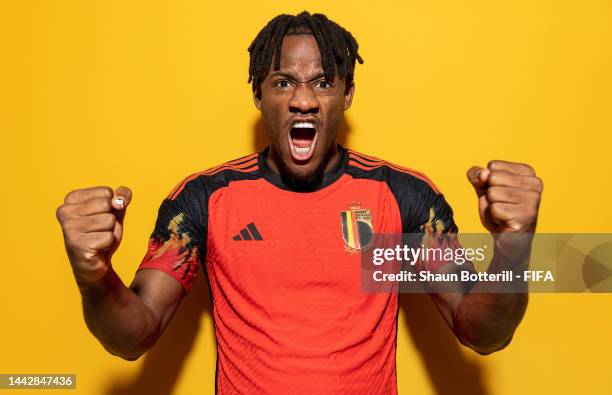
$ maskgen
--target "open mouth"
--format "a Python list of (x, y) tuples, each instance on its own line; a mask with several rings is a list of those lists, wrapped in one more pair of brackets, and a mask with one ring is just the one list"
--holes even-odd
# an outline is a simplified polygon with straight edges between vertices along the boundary
[(317, 132), (314, 123), (309, 121), (300, 121), (293, 124), (289, 134), (289, 141), (291, 154), (294, 160), (298, 162), (303, 162), (309, 160), (312, 156), (314, 152), (317, 138)]

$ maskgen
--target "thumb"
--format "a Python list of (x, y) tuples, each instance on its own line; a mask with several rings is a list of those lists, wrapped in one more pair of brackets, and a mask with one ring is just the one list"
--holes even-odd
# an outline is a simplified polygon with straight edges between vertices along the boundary
[(115, 210), (115, 214), (119, 222), (122, 222), (127, 207), (131, 201), (132, 193), (130, 189), (124, 186), (119, 186), (114, 192), (111, 204)]
[(477, 166), (472, 166), (467, 172), (467, 177), (470, 182), (473, 186), (479, 198), (486, 194), (487, 184), (488, 179), (490, 172), (488, 169)]

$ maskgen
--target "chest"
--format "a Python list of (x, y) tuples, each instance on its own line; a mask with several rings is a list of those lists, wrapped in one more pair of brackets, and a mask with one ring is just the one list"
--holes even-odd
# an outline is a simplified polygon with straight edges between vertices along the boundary
[(353, 180), (312, 193), (294, 193), (256, 182), (243, 184), (224, 189), (210, 199), (207, 242), (207, 262), (209, 273), (223, 281), (230, 281), (237, 285), (247, 282), (252, 289), (254, 283), (263, 288), (277, 287), (298, 289), (305, 286), (324, 285), (326, 289), (358, 285), (360, 258), (359, 252), (368, 246), (373, 233), (401, 233), (401, 222), (397, 205), (385, 184), (367, 180)]

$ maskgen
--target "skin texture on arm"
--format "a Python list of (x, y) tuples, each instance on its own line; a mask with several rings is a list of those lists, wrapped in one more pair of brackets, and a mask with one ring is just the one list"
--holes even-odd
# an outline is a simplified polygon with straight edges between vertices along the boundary
[[(453, 332), (461, 343), (479, 353), (485, 355), (502, 349), (510, 343), (514, 333), (525, 313), (528, 301), (528, 293), (494, 293), (488, 292), (489, 283), (479, 282), (467, 293), (437, 293), (431, 294), (432, 300)], [(500, 273), (505, 270), (511, 270), (518, 271), (527, 270), (528, 259), (519, 259), (512, 257), (505, 257), (496, 251), (487, 273)]]
[(155, 344), (184, 295), (185, 291), (180, 283), (163, 272), (151, 269), (138, 271), (130, 287), (126, 287), (112, 268), (111, 258), (121, 242), (123, 231), (123, 221), (127, 207), (131, 200), (131, 191), (123, 186), (114, 191), (108, 187), (94, 187), (71, 191), (56, 212), (57, 218), (61, 225), (67, 253), (71, 267), (81, 294), (85, 321), (92, 334), (97, 337), (106, 349), (113, 354), (129, 360), (135, 360)]
[(174, 279), (161, 271), (153, 269), (143, 269), (138, 271), (130, 287), (126, 287), (115, 272), (111, 268), (104, 277), (94, 284), (78, 284), (82, 296), (83, 310), (86, 323), (91, 332), (111, 354), (119, 356), (127, 360), (135, 360), (155, 345), (181, 301), (185, 294), (183, 287)]
[[(522, 293), (494, 293), (488, 292), (489, 283), (479, 282), (468, 293), (463, 296), (455, 311), (453, 325), (454, 331), (461, 343), (473, 349), (481, 354), (488, 354), (502, 349), (509, 344), (516, 329), (524, 316), (527, 307), (528, 299), (527, 289)], [(519, 252), (519, 256), (505, 255), (502, 247), (496, 247), (495, 254), (488, 271), (490, 273), (500, 273), (505, 270), (513, 270), (521, 272), (528, 269), (529, 257)]]
[[(502, 161), (491, 161), (486, 168), (472, 167), (467, 175), (478, 196), (480, 218), (485, 227), (494, 237), (494, 255), (487, 273), (500, 273), (506, 270), (521, 272), (528, 269), (531, 244), (536, 225), (543, 184), (529, 165)], [(461, 343), (481, 354), (488, 354), (502, 349), (509, 344), (516, 329), (524, 316), (528, 302), (528, 294), (526, 288), (519, 293), (490, 293), (488, 287), (495, 286), (485, 282), (479, 282), (467, 293), (442, 293), (432, 294), (432, 298), (438, 309)]]

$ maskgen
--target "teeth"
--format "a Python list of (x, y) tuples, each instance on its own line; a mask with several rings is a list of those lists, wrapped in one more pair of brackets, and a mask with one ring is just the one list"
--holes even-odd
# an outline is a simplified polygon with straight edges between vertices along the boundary
[(308, 153), (310, 151), (311, 147), (303, 147), (305, 148), (294, 147), (294, 148), (297, 153), (304, 154)]
[(314, 124), (311, 122), (298, 122), (293, 125), (293, 128), (314, 128)]

